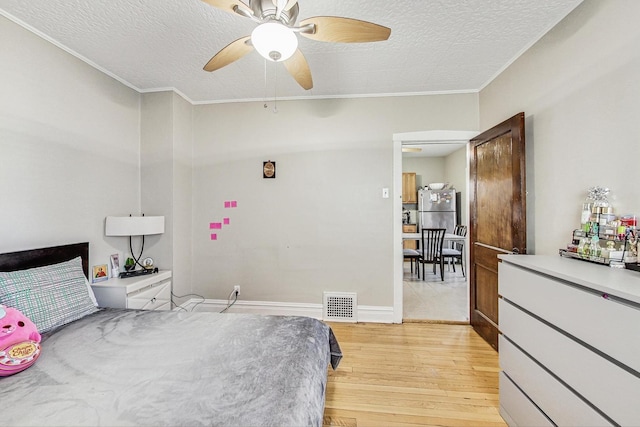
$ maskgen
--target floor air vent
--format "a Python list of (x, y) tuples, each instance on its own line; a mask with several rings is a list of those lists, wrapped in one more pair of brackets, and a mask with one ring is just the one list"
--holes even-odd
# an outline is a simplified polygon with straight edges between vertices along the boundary
[(357, 322), (357, 293), (335, 292), (324, 292), (323, 315), (323, 320), (330, 321)]

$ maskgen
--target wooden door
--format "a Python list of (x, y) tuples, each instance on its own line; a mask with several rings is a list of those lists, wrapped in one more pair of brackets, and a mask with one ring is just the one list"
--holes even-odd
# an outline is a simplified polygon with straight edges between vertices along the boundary
[(469, 231), (470, 251), (469, 283), (470, 289), (470, 322), (474, 329), (497, 351), (498, 333), (498, 254), (511, 253), (526, 253), (525, 141), (524, 130), (524, 113), (520, 113), (476, 137), (470, 141), (470, 227)]

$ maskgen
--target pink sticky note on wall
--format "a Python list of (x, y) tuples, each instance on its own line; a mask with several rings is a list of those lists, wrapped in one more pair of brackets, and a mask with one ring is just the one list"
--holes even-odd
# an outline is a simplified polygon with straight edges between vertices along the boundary
[(223, 224), (228, 225), (230, 223), (230, 219), (228, 218), (223, 218)]
[(225, 201), (224, 203), (224, 207), (226, 208), (230, 208), (231, 206), (231, 202), (229, 201)]
[(210, 237), (211, 240), (217, 240), (217, 234), (211, 234)]
[(233, 208), (237, 207), (237, 201), (231, 201), (231, 207)]
[(210, 223), (210, 229), (220, 229), (222, 228), (222, 224), (219, 222), (215, 223)]

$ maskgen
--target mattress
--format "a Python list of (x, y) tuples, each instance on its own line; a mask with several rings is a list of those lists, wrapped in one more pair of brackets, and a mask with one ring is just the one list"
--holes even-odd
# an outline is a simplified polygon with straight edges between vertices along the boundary
[(103, 309), (43, 335), (41, 356), (33, 366), (18, 374), (0, 379), (3, 406), (0, 417), (3, 425), (88, 425), (123, 426), (127, 425), (214, 426), (322, 426), (328, 365), (337, 366), (341, 357), (340, 348), (329, 326), (318, 320), (306, 317), (266, 316), (248, 314), (172, 312)]

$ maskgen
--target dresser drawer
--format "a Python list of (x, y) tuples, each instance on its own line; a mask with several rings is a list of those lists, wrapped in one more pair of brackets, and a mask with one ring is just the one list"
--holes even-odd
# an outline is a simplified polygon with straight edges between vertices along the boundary
[[(499, 336), (500, 367), (539, 408), (543, 408), (546, 415), (558, 426), (611, 426), (611, 423), (524, 353), (503, 336)], [(508, 399), (508, 391), (500, 388), (500, 400)]]
[(157, 310), (170, 310), (171, 290), (171, 280), (166, 280), (161, 282), (127, 295), (127, 308), (134, 309)]
[(170, 305), (170, 301), (164, 300), (150, 299), (152, 300), (134, 300), (129, 302), (129, 309), (151, 310), (156, 311), (169, 311), (171, 306)]
[(500, 403), (500, 414), (505, 420), (510, 427), (519, 426), (525, 427), (532, 426), (547, 426), (554, 427), (553, 423), (536, 407), (526, 395), (522, 393), (518, 387), (506, 376), (504, 372), (500, 372), (499, 377)]
[(499, 302), (500, 327), (503, 334), (529, 354), (534, 359), (575, 390), (614, 421), (622, 425), (637, 425), (640, 420), (640, 407), (637, 403), (637, 396), (640, 389), (640, 379), (627, 371), (582, 345), (520, 310), (502, 298)]
[(599, 350), (640, 373), (640, 309), (611, 300), (606, 299), (601, 295), (581, 289), (563, 282), (502, 262), (499, 267), (499, 295), (513, 302), (581, 340), (585, 341)]

